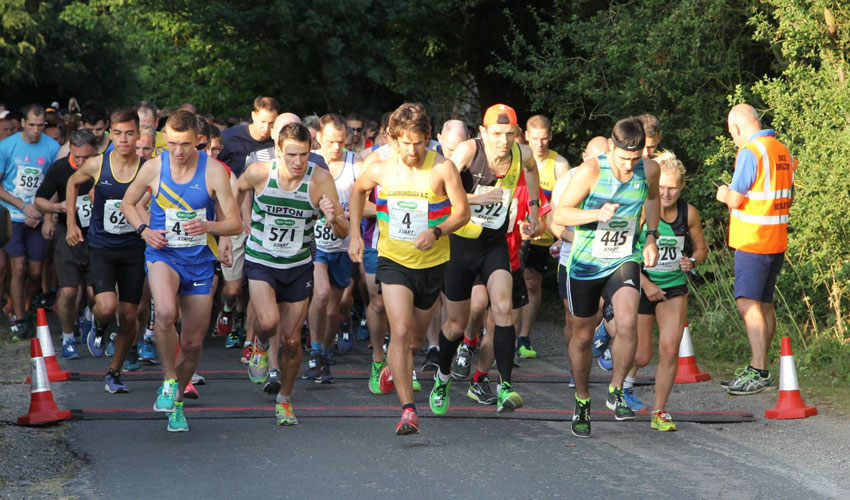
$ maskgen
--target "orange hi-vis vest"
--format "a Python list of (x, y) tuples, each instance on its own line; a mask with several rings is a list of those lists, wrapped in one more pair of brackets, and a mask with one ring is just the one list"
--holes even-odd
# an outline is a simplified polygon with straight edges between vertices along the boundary
[(739, 150), (739, 154), (746, 149), (750, 150), (756, 157), (756, 175), (754, 183), (746, 194), (746, 198), (740, 207), (731, 211), (730, 222), (729, 247), (756, 254), (772, 254), (784, 252), (787, 248), (787, 228), (794, 178), (797, 165), (796, 160), (782, 143), (772, 136), (760, 136), (747, 143)]

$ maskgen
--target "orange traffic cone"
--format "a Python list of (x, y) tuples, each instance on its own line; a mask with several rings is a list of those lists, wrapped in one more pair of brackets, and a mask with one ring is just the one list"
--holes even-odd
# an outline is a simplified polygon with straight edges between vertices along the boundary
[[(50, 382), (65, 381), (69, 379), (71, 372), (62, 370), (57, 361), (51, 335), (48, 324), (45, 311), (42, 307), (37, 310), (37, 337), (40, 343), (48, 376)], [(26, 383), (31, 383), (31, 378), (27, 377)]]
[(681, 342), (680, 342), (677, 374), (674, 383), (680, 384), (685, 383), (694, 383), (706, 381), (711, 379), (710, 373), (705, 372), (701, 372), (696, 362), (688, 322), (686, 321)]
[(797, 419), (817, 415), (817, 407), (806, 406), (801, 397), (793, 355), (790, 337), (781, 337), (780, 366), (780, 379), (779, 396), (776, 408), (765, 410), (765, 417), (772, 419)]
[(31, 358), (32, 372), (31, 401), (28, 413), (18, 418), (17, 423), (22, 426), (46, 424), (71, 419), (71, 410), (60, 410), (54, 401), (41, 349), (39, 339), (31, 339)]

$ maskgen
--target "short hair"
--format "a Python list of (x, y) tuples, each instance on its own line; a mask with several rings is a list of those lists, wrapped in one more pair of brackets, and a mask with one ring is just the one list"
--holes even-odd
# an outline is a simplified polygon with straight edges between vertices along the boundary
[[(21, 118), (26, 119), (31, 112), (35, 116), (45, 116), (45, 110), (43, 106), (37, 103), (33, 103), (26, 106), (21, 109)], [(13, 116), (9, 116), (9, 118), (13, 118)], [(12, 113), (9, 114), (12, 115)]]
[(683, 182), (686, 174), (686, 169), (681, 160), (679, 160), (673, 152), (669, 150), (664, 150), (656, 156), (655, 160), (659, 165), (661, 172), (673, 173), (677, 175), (680, 184)]
[(77, 147), (82, 147), (88, 144), (97, 150), (98, 142), (97, 138), (91, 130), (87, 129), (79, 129), (71, 133), (69, 140), (70, 146)]
[(216, 126), (214, 125), (210, 127), (209, 135), (210, 139), (210, 140), (215, 138), (220, 140), (221, 136), (221, 130)]
[(140, 136), (142, 136), (146, 135), (151, 136), (154, 140), (155, 142), (156, 134), (156, 130), (152, 127), (148, 125), (141, 125), (140, 128)]
[(95, 124), (100, 121), (108, 122), (109, 116), (106, 109), (102, 104), (95, 102), (88, 102), (82, 107), (81, 114), (82, 123)]
[(290, 123), (280, 129), (277, 143), (281, 148), (285, 140), (288, 140), (307, 144), (308, 146), (312, 144), (312, 137), (308, 128), (304, 125), (300, 123)]
[(540, 115), (534, 115), (527, 120), (526, 130), (533, 128), (536, 129), (543, 129), (547, 131), (547, 133), (551, 131), (551, 122), (546, 116)]
[(637, 117), (640, 121), (643, 126), (646, 137), (658, 137), (661, 133), (660, 121), (654, 115), (648, 114), (644, 114)]
[[(139, 119), (138, 114), (135, 109), (129, 108), (118, 108), (111, 113), (110, 120), (110, 124), (133, 122), (138, 130), (139, 127)], [(90, 124), (97, 123), (97, 121), (93, 122), (85, 122)]]
[(184, 132), (191, 131), (197, 134), (198, 128), (198, 120), (195, 114), (185, 110), (178, 110), (168, 117), (166, 124), (170, 129), (176, 132)]
[(319, 116), (315, 114), (312, 114), (305, 117), (302, 121), (304, 125), (315, 130), (319, 130), (320, 126), (320, 120)]
[(392, 114), (392, 110), (387, 112), (383, 113), (380, 120), (380, 129), (387, 130), (389, 126), (390, 118)]
[(256, 112), (263, 110), (272, 111), (278, 114), (281, 112), (281, 107), (277, 99), (270, 97), (259, 96), (255, 98), (253, 105), (253, 110)]
[(389, 121), (389, 134), (391, 138), (396, 139), (404, 132), (410, 133), (415, 132), (423, 134), (426, 138), (430, 138), (431, 134), (431, 123), (424, 106), (420, 103), (404, 103), (395, 110), (392, 114)]
[(632, 151), (642, 150), (645, 145), (645, 134), (643, 126), (640, 120), (634, 117), (628, 117), (618, 121), (615, 125), (612, 131), (612, 139), (616, 148)]
[(159, 111), (157, 107), (152, 103), (148, 101), (140, 101), (135, 107), (138, 112), (143, 109), (147, 110), (153, 114), (154, 118), (158, 117), (157, 116)]
[(352, 120), (357, 121), (363, 122), (365, 125), (365, 118), (361, 113), (354, 111), (350, 111), (345, 117), (345, 122), (352, 121)]
[(335, 113), (329, 113), (322, 116), (319, 121), (319, 126), (316, 130), (323, 131), (327, 125), (332, 125), (336, 129), (348, 133), (348, 128), (346, 124), (346, 120), (340, 115)]
[(210, 129), (212, 128), (209, 123), (204, 117), (196, 116), (198, 124), (197, 131), (199, 135), (203, 135), (209, 138), (210, 134)]

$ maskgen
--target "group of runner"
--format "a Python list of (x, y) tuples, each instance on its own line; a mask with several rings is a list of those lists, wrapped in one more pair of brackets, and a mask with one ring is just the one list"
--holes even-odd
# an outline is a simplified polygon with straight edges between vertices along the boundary
[[(653, 320), (659, 324), (659, 354), (651, 428), (666, 431), (677, 429), (666, 408), (675, 375), (687, 304), (687, 274), (707, 257), (698, 211), (681, 198), (686, 168), (671, 152), (657, 153), (661, 135), (659, 121), (649, 114), (617, 121), (609, 137), (593, 137), (576, 169), (549, 147), (553, 129), (547, 117), (535, 115), (520, 129), (515, 110), (503, 103), (487, 108), (475, 139), (461, 120), (447, 121), (434, 142), (431, 121), (423, 105), (408, 103), (383, 116), (374, 143), (363, 135), (363, 116), (330, 114), (303, 121), (268, 97), (256, 98), (250, 122), (220, 131), (188, 104), (170, 115), (156, 131), (157, 111), (150, 103), (106, 113), (101, 106), (83, 108), (82, 124), (63, 147), (42, 134), (45, 110), (36, 104), (24, 109), (23, 131), (0, 142), (1, 198), (12, 214), (13, 235), (5, 250), (11, 264), (13, 339), (32, 335), (25, 305), (40, 286), (46, 235), (53, 238), (59, 295), (57, 308), (63, 332), (62, 357), (79, 358), (75, 331), (95, 357), (112, 354), (104, 385), (110, 393), (128, 392), (120, 372), (138, 369), (140, 362), (161, 362), (164, 379), (152, 408), (168, 414), (168, 431), (188, 431), (182, 400), (198, 397), (196, 372), (217, 292), (221, 299), (213, 334), (226, 337), (226, 347), (242, 347), (250, 379), (275, 396), (278, 425), (298, 424), (291, 401), (296, 377), (331, 384), (334, 354), (350, 350), (356, 334), (373, 346), (369, 390), (377, 395), (397, 391), (401, 406), (398, 435), (420, 432), (413, 392), (420, 390), (413, 357), (428, 343), (425, 369), (436, 371), (428, 405), (435, 416), (448, 413), (451, 381), (470, 381), (467, 396), (504, 414), (525, 404), (511, 380), (516, 358), (536, 358), (530, 337), (542, 295), (542, 278), (557, 255), (559, 292), (565, 303), (565, 331), (576, 397), (571, 431), (578, 437), (591, 436), (589, 378), (593, 357), (613, 373), (606, 404), (618, 420), (628, 420), (645, 407), (634, 392), (634, 375), (651, 360)], [(356, 295), (365, 306), (361, 326), (349, 323)], [(494, 361), (498, 377), (495, 394), (490, 389), (489, 370)], [(303, 363), (302, 337), (310, 357)], [(471, 378), (473, 352), (479, 358)]]

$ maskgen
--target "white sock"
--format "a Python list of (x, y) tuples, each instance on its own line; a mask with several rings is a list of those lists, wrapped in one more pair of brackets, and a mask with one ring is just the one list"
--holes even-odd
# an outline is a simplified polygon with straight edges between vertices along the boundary
[(144, 333), (144, 337), (148, 338), (152, 340), (154, 339), (155, 335), (154, 331), (152, 330), (146, 329)]
[(225, 302), (223, 306), (223, 311), (226, 313), (228, 313), (232, 311), (232, 307), (230, 306)]
[(623, 385), (623, 389), (633, 388), (636, 380), (635, 378), (628, 376), (627, 376), (624, 381)]
[(88, 307), (86, 307), (84, 312), (84, 316), (87, 321), (91, 321), (93, 320), (93, 316), (90, 308)]
[(276, 402), (281, 404), (283, 403), (287, 403), (291, 402), (291, 396), (285, 396), (279, 393), (276, 398)]
[(63, 332), (62, 337), (63, 335), (63, 341), (72, 341), (74, 340), (74, 336), (73, 332), (71, 333), (67, 333)]
[(253, 343), (252, 341), (248, 341), (246, 340), (243, 345), (243, 347), (249, 347), (253, 345)]
[(440, 381), (444, 383), (448, 382), (450, 379), (450, 374), (443, 374), (438, 368), (437, 373)]

